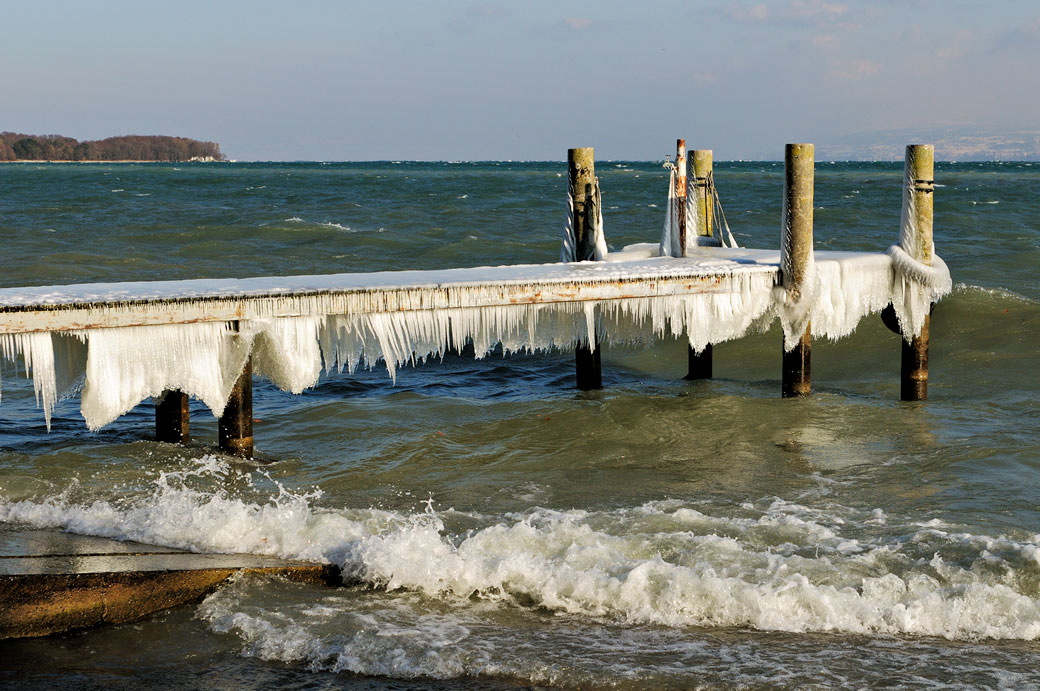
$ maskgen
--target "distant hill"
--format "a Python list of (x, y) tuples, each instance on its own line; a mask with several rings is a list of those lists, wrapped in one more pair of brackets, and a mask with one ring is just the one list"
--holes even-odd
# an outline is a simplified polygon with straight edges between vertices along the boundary
[(941, 128), (919, 128), (858, 133), (844, 137), (829, 143), (821, 143), (816, 146), (818, 160), (875, 160), (879, 161), (902, 160), (906, 144), (935, 144), (935, 159), (946, 161), (1007, 161), (1040, 160), (1040, 130), (987, 131), (971, 127), (945, 127)]
[(199, 141), (182, 137), (133, 135), (112, 137), (101, 140), (80, 142), (75, 139), (58, 135), (28, 135), (2, 131), (0, 135), (0, 161), (36, 160), (57, 161), (157, 161), (172, 162), (201, 161), (217, 161), (225, 159), (217, 143)]

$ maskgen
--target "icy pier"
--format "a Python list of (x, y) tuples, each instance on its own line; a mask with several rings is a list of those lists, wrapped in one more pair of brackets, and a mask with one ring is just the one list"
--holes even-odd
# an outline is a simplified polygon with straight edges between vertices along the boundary
[(600, 194), (592, 169), (591, 149), (571, 151), (570, 208), (561, 262), (550, 264), (330, 275), (11, 288), (0, 290), (0, 355), (10, 361), (22, 360), (48, 422), (57, 399), (80, 392), (82, 415), (91, 430), (105, 426), (150, 396), (157, 400), (157, 438), (183, 442), (187, 437), (187, 397), (198, 397), (220, 418), (221, 448), (245, 455), (252, 455), (251, 377), (254, 373), (295, 394), (316, 383), (321, 372), (384, 363), (393, 379), (397, 368), (472, 345), (478, 358), (500, 345), (505, 352), (576, 349), (579, 388), (599, 386), (599, 344), (637, 344), (668, 335), (689, 340), (692, 370), (710, 374), (710, 346), (781, 321), (784, 332), (784, 395), (808, 394), (810, 338), (848, 336), (864, 316), (890, 307), (905, 339), (904, 370), (912, 348), (910, 381), (918, 401), (927, 379), (927, 331), (930, 306), (950, 289), (950, 274), (931, 246), (931, 148), (925, 180), (908, 159), (900, 243), (884, 253), (812, 252), (812, 146), (789, 145), (784, 210), (778, 251), (726, 247), (712, 237), (710, 156), (700, 156), (691, 196), (686, 196), (685, 149), (680, 139), (681, 171), (673, 171), (667, 220), (661, 243), (634, 245), (610, 254), (603, 239)]
[[(200, 397), (220, 416), (234, 382), (252, 353), (254, 371), (288, 391), (299, 392), (315, 383), (322, 368), (352, 371), (358, 364), (384, 361), (392, 377), (396, 368), (472, 343), (479, 357), (501, 343), (506, 352), (574, 347), (582, 342), (637, 343), (668, 334), (687, 337), (695, 350), (741, 336), (753, 327), (765, 328), (776, 316), (798, 327), (774, 289), (781, 284), (780, 251), (693, 247), (686, 258), (648, 257), (658, 246), (644, 244), (607, 257), (607, 261), (316, 276), (71, 285), (0, 290), (0, 346), (8, 360), (23, 355), (47, 415), (59, 395), (75, 390), (83, 376), (83, 414), (92, 429), (105, 425), (146, 398), (174, 389)], [(879, 311), (899, 296), (900, 280), (891, 255), (820, 251), (814, 260), (819, 293), (807, 312), (815, 336), (835, 339), (849, 334), (864, 315)]]

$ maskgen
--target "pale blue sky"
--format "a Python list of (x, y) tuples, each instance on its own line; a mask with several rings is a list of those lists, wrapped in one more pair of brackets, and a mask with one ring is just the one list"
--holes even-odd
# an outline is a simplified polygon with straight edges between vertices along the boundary
[(296, 0), (290, 3), (206, 0), (169, 2), (40, 0), (3, 7), (4, 35), (0, 43), (3, 89), (0, 95), (0, 129), (92, 139), (121, 134), (170, 134), (218, 141), (227, 155), (240, 160), (479, 159), (560, 159), (571, 146), (596, 146), (598, 158), (657, 159), (670, 151), (676, 137), (685, 136), (691, 147), (714, 148), (719, 159), (780, 157), (787, 141), (826, 142), (854, 132), (966, 124), (983, 129), (1040, 129), (1040, 1), (878, 0), (871, 2), (817, 0), (733, 1), (416, 2), (403, 0), (366, 3)]

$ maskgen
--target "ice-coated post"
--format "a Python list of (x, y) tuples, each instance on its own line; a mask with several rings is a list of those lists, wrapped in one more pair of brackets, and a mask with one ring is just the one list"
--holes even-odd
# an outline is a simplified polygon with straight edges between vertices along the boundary
[[(803, 288), (807, 286), (808, 273), (811, 267), (813, 239), (814, 148), (812, 143), (786, 144), (785, 153), (785, 178), (783, 232), (782, 242), (788, 261), (783, 273), (783, 284), (789, 300), (796, 302), (802, 298)], [(784, 349), (782, 359), (782, 397), (808, 396), (811, 392), (811, 348), (810, 325), (806, 324), (805, 332), (791, 351)]]
[[(571, 210), (573, 227), (575, 231), (577, 257), (594, 256), (595, 240), (591, 214), (596, 183), (594, 171), (594, 149), (590, 147), (568, 149), (568, 173), (569, 191), (572, 202)], [(577, 388), (581, 390), (589, 390), (602, 388), (602, 382), (600, 358), (600, 346), (597, 340), (595, 348), (590, 348), (588, 342), (577, 345), (575, 359)]]
[(680, 256), (687, 257), (686, 238), (687, 221), (686, 214), (687, 188), (687, 167), (685, 139), (677, 139), (675, 166), (676, 171), (675, 180), (674, 200), (680, 249)]
[[(693, 167), (693, 201), (696, 211), (696, 225), (695, 232), (697, 236), (712, 236), (714, 201), (709, 184), (713, 162), (713, 150), (696, 149), (691, 152)], [(692, 347), (688, 347), (688, 369), (687, 380), (710, 379), (712, 375), (712, 344), (707, 344), (701, 353), (697, 353)]]
[(568, 149), (568, 170), (569, 192), (572, 203), (572, 219), (574, 231), (576, 256), (579, 260), (594, 256), (595, 245), (594, 218), (591, 213), (595, 198), (594, 192), (596, 184), (594, 169), (594, 149), (590, 147)]
[(252, 366), (250, 357), (246, 362), (244, 369), (233, 387), (225, 409), (219, 420), (219, 448), (226, 453), (248, 458), (253, 456)]
[(694, 201), (697, 211), (697, 225), (696, 232), (698, 236), (713, 237), (713, 223), (714, 199), (710, 183), (713, 166), (713, 150), (707, 150), (699, 149), (692, 152), (693, 170), (694, 174), (693, 183)]
[[(905, 181), (910, 213), (914, 216), (909, 227), (917, 230), (913, 236), (901, 238), (904, 250), (913, 258), (930, 266), (934, 252), (933, 237), (934, 159), (934, 149), (932, 145), (907, 145), (905, 157)], [(907, 401), (920, 401), (928, 399), (928, 365), (930, 334), (930, 315), (926, 315), (919, 335), (908, 340), (901, 338), (901, 399)]]
[(189, 396), (185, 393), (178, 390), (165, 390), (155, 401), (156, 441), (179, 444), (186, 444), (189, 440)]

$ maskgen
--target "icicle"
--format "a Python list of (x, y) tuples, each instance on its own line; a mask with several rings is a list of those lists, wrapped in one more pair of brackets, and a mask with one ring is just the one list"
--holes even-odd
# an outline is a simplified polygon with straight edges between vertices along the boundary
[(735, 240), (727, 221), (725, 220), (725, 216), (723, 216), (723, 221), (726, 233), (728, 240), (728, 245), (723, 245), (734, 249), (739, 247)]
[(596, 211), (592, 230), (594, 234), (594, 255), (593, 259), (596, 261), (602, 261), (608, 253), (605, 237), (602, 210), (603, 207), (601, 193), (597, 177), (595, 184), (595, 209)]
[(248, 358), (253, 332), (243, 323), (240, 335), (233, 336), (224, 322), (204, 323), (96, 329), (79, 332), (87, 342), (86, 381), (81, 396), (81, 411), (89, 428), (95, 430), (113, 421), (147, 398), (160, 395), (163, 391), (178, 389), (202, 400), (218, 417), (222, 413), (233, 386)]
[(80, 339), (63, 333), (32, 332), (13, 334), (0, 334), (0, 351), (6, 360), (14, 362), (21, 354), (27, 377), (32, 376), (36, 403), (43, 408), (47, 429), (50, 430), (52, 411), (56, 403), (76, 389), (83, 375), (86, 356), (85, 346)]
[(280, 389), (298, 394), (316, 383), (320, 374), (322, 362), (319, 333), (325, 322), (322, 316), (306, 316), (273, 319), (260, 322), (247, 323), (249, 329), (256, 332), (252, 352), (254, 373), (267, 378)]
[(893, 245), (888, 249), (888, 254), (891, 258), (893, 270), (893, 278), (891, 288), (891, 301), (903, 336), (907, 341), (920, 334), (926, 316), (930, 313), (931, 305), (952, 290), (952, 280), (948, 267), (938, 255), (933, 254), (931, 266), (912, 258), (901, 246)]
[(573, 198), (568, 188), (567, 203), (567, 209), (561, 253), (560, 261), (564, 263), (577, 261), (576, 256), (576, 250), (577, 240), (575, 236), (574, 223)]
[(561, 250), (561, 259), (563, 263), (588, 260), (601, 261), (607, 256), (608, 251), (605, 239), (602, 209), (601, 191), (597, 179), (593, 191), (593, 198), (585, 203), (593, 205), (594, 213), (592, 223), (588, 230), (593, 233), (593, 256), (578, 257), (577, 239), (575, 235), (573, 198), (568, 190), (566, 222)]
[(716, 238), (709, 236), (703, 236), (699, 234), (700, 228), (704, 225), (701, 215), (701, 205), (697, 198), (697, 188), (694, 184), (693, 189), (688, 192), (686, 199), (686, 223), (687, 247), (712, 246), (718, 247), (720, 244)]
[(660, 246), (660, 256), (681, 257), (682, 254), (678, 232), (679, 227), (675, 192), (676, 178), (676, 169), (672, 165), (670, 175), (664, 223)]

